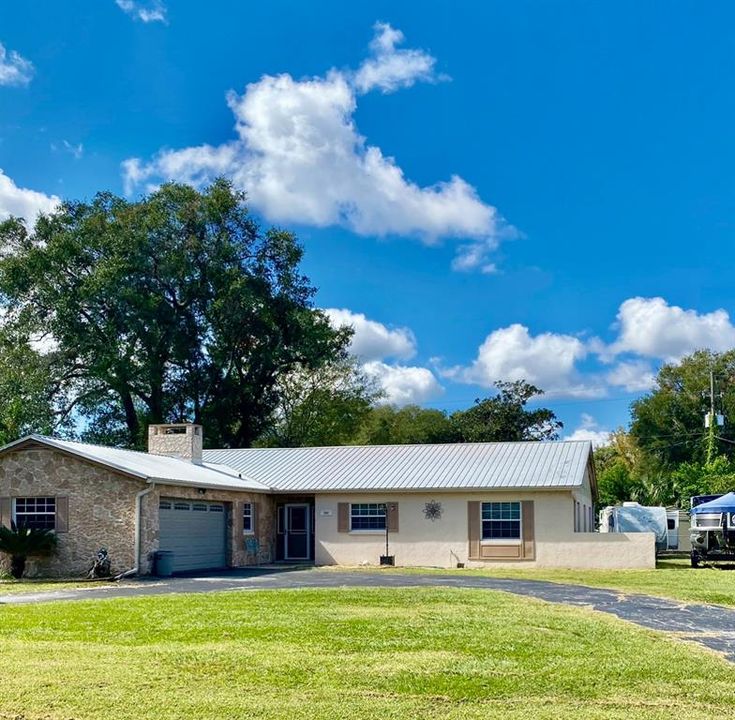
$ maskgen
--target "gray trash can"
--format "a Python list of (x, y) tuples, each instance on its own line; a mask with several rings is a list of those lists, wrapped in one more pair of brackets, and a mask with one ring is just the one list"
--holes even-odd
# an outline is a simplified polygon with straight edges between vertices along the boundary
[(174, 559), (174, 551), (156, 551), (154, 554), (154, 567), (153, 571), (155, 576), (160, 577), (171, 577), (173, 573)]

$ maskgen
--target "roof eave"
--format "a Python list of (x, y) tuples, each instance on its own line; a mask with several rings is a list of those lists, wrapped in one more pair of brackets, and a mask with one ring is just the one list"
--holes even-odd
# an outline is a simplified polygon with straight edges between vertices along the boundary
[(240, 485), (216, 483), (199, 482), (168, 478), (154, 477), (150, 477), (146, 480), (151, 484), (169, 485), (180, 487), (202, 488), (214, 490), (228, 490), (242, 492), (251, 492), (264, 494), (268, 494), (273, 491), (265, 486), (263, 489), (257, 488), (244, 487)]
[(111, 469), (127, 477), (146, 481), (150, 478), (145, 474), (134, 471), (112, 462), (93, 457), (86, 453), (57, 444), (53, 440), (41, 435), (31, 434), (0, 447), (0, 455), (13, 450), (21, 448), (25, 445), (34, 444), (39, 444), (66, 455), (82, 459), (96, 466)]

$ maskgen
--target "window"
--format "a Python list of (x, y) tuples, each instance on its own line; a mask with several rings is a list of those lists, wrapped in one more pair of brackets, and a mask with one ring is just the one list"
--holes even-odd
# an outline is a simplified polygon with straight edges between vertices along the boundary
[(159, 500), (159, 509), (165, 510), (169, 510), (173, 507), (172, 506), (171, 502), (163, 500)]
[(209, 507), (209, 511), (211, 512), (220, 513), (224, 512), (224, 506), (222, 505), (210, 505)]
[(351, 504), (351, 530), (385, 530), (386, 526), (386, 507), (384, 503), (359, 503), (357, 504)]
[(197, 512), (207, 512), (208, 508), (206, 504), (202, 503), (193, 503), (192, 506), (192, 511)]
[(491, 502), (482, 504), (482, 540), (521, 540), (520, 502)]
[(14, 502), (14, 519), (17, 526), (22, 527), (38, 529), (55, 529), (56, 521), (56, 501), (54, 497), (35, 497), (33, 498), (16, 498)]
[(253, 515), (253, 508), (251, 503), (243, 503), (243, 530), (245, 534), (254, 534)]
[(189, 511), (190, 509), (190, 504), (185, 502), (175, 502), (174, 505), (174, 510), (181, 511)]

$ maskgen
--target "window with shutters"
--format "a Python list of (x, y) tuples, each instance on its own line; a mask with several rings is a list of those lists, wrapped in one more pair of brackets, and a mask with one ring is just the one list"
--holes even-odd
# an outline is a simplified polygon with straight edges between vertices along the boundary
[(350, 522), (350, 527), (352, 531), (367, 530), (385, 530), (386, 526), (386, 507), (385, 503), (351, 503)]
[(17, 527), (52, 530), (56, 527), (56, 501), (55, 497), (30, 497), (28, 498), (15, 498), (13, 505), (13, 519)]
[(500, 540), (504, 541), (521, 539), (521, 502), (488, 502), (482, 504), (482, 533), (481, 537), (483, 541), (489, 541)]
[(243, 530), (244, 534), (254, 534), (253, 516), (253, 508), (252, 503), (243, 503)]

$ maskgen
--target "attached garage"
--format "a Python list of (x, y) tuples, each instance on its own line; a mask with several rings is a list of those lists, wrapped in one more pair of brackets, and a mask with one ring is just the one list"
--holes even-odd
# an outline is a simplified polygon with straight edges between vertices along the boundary
[(159, 549), (174, 552), (174, 572), (221, 568), (227, 565), (226, 515), (224, 503), (197, 501), (173, 498), (161, 498), (159, 506)]

